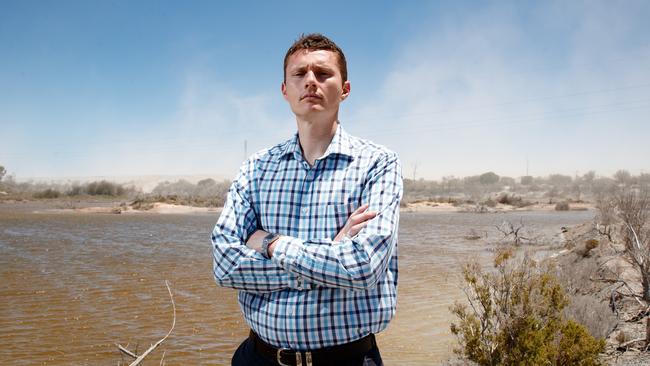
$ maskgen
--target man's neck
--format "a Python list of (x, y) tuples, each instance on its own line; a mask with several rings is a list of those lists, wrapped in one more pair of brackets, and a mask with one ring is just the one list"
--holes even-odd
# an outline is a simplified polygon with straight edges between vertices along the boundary
[(303, 118), (297, 117), (298, 132), (300, 145), (304, 158), (310, 166), (314, 166), (315, 160), (323, 156), (332, 140), (338, 127), (337, 116), (333, 116), (335, 117), (329, 122), (301, 119)]

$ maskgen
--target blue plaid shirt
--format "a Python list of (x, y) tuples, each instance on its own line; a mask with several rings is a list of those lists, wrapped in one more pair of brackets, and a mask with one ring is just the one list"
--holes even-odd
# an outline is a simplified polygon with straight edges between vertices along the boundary
[[(401, 168), (397, 155), (383, 147), (347, 134), (339, 125), (326, 153), (310, 167), (302, 156), (297, 134), (290, 140), (255, 154), (243, 164), (229, 191), (226, 203), (212, 234), (213, 254), (213, 272), (218, 285), (239, 289), (239, 302), (248, 325), (266, 342), (277, 347), (308, 350), (346, 343), (385, 329), (395, 313), (398, 275), (397, 236), (402, 185)], [(378, 215), (354, 237), (337, 242), (332, 241), (352, 212), (364, 203), (369, 203), (369, 210), (377, 211)], [(269, 260), (245, 245), (247, 238), (258, 229), (283, 235), (275, 244), (273, 257)]]

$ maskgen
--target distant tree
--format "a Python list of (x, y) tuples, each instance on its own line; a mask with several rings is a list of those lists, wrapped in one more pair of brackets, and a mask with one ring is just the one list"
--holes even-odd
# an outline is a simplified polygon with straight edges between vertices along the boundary
[(4, 166), (0, 166), (0, 180), (1, 182), (6, 173), (6, 168), (5, 170)]
[(650, 193), (644, 189), (640, 191), (627, 188), (617, 193), (614, 202), (619, 217), (623, 224), (622, 231), (625, 248), (625, 252), (630, 263), (634, 265), (641, 275), (643, 292), (642, 296), (644, 300), (650, 302)]
[(571, 190), (575, 195), (577, 201), (580, 201), (583, 188), (582, 184), (581, 184), (577, 179), (571, 187)]
[(488, 172), (480, 175), (479, 180), (481, 184), (486, 185), (491, 185), (497, 183), (499, 180), (499, 176), (493, 172)]
[(444, 194), (448, 194), (452, 192), (458, 192), (461, 186), (461, 181), (460, 179), (453, 176), (447, 176), (442, 178), (442, 186)]
[(532, 176), (523, 176), (521, 177), (520, 178), (520, 183), (523, 185), (532, 185), (534, 180)]
[(97, 181), (91, 182), (87, 184), (85, 190), (87, 194), (92, 195), (120, 196), (124, 194), (125, 192), (124, 188), (121, 185), (103, 180), (101, 181)]
[(590, 170), (582, 176), (583, 181), (588, 185), (591, 185), (593, 182), (596, 176), (595, 171), (591, 170)]
[(572, 177), (570, 176), (559, 174), (550, 174), (548, 178), (549, 183), (555, 186), (566, 186), (572, 183)]
[(466, 186), (475, 185), (481, 183), (480, 180), (480, 176), (467, 176), (462, 179), (464, 185)]
[(640, 185), (646, 186), (650, 185), (650, 174), (646, 173), (641, 173), (638, 177), (637, 179)]
[(554, 203), (554, 199), (559, 195), (559, 190), (556, 188), (558, 187), (553, 186), (546, 194), (547, 197), (549, 197), (549, 202), (547, 203), (551, 204)]
[(210, 178), (208, 178), (206, 179), (201, 180), (196, 184), (200, 187), (206, 187), (213, 186), (217, 184), (215, 180)]
[(632, 177), (628, 170), (618, 170), (614, 175), (614, 179), (620, 184), (625, 185), (632, 183)]
[(502, 176), (499, 180), (499, 183), (504, 186), (508, 186), (512, 187), (515, 186), (516, 182), (514, 178)]

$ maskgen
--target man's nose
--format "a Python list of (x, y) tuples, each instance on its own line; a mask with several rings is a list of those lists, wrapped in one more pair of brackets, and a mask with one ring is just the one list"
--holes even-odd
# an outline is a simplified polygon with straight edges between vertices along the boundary
[(316, 80), (317, 80), (314, 72), (310, 70), (306, 72), (304, 80), (305, 80), (305, 87), (308, 87), (316, 84)]

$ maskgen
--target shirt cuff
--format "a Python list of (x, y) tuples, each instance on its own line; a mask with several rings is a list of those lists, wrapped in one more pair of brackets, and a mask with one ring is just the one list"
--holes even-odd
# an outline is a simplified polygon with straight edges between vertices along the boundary
[(292, 265), (295, 261), (300, 250), (300, 246), (302, 245), (301, 241), (298, 239), (286, 236), (282, 236), (274, 242), (274, 248), (271, 260), (286, 271), (288, 274), (288, 286), (293, 289), (298, 290), (309, 290), (316, 287), (301, 276), (301, 275), (292, 271)]

